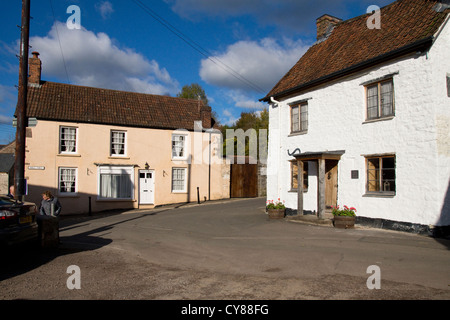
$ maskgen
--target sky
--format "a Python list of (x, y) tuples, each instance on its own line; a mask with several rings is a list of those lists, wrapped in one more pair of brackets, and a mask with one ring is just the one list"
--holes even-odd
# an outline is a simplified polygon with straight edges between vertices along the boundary
[[(241, 112), (257, 112), (268, 106), (260, 101), (281, 78), (316, 41), (316, 19), (325, 13), (346, 20), (366, 13), (368, 6), (375, 5), (383, 7), (394, 0), (323, 0), (319, 1), (303, 0), (80, 0), (31, 0), (30, 51), (39, 51), (42, 62), (42, 80), (120, 90), (162, 95), (176, 96), (184, 85), (199, 84), (206, 92), (210, 105), (222, 124), (231, 124), (239, 119)], [(3, 2), (0, 15), (0, 144), (5, 144), (13, 140), (15, 136), (12, 120), (17, 101), (19, 66), (19, 48), (22, 0)], [(79, 11), (67, 10), (76, 5)]]

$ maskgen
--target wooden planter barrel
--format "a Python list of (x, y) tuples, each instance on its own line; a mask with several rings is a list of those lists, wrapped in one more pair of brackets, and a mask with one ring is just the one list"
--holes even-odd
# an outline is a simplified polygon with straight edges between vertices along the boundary
[(269, 219), (283, 219), (285, 216), (285, 209), (267, 209), (268, 213)]
[(339, 228), (345, 229), (349, 229), (354, 228), (356, 217), (346, 216), (334, 216), (334, 227)]

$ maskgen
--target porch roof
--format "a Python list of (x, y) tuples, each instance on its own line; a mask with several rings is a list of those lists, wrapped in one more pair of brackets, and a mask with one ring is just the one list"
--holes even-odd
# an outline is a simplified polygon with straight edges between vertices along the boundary
[(334, 151), (330, 151), (312, 152), (307, 152), (295, 154), (291, 155), (294, 157), (298, 160), (304, 161), (315, 160), (323, 159), (326, 160), (340, 160), (341, 156), (345, 153), (345, 150), (338, 150)]

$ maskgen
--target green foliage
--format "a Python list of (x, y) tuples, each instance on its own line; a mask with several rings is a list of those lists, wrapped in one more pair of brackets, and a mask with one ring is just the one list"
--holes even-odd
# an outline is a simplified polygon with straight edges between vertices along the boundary
[(266, 209), (285, 209), (284, 201), (282, 202), (281, 203), (280, 198), (278, 198), (278, 201), (268, 200), (266, 202)]
[(350, 207), (350, 208), (345, 205), (344, 204), (344, 209), (340, 209), (340, 206), (332, 207), (332, 214), (335, 216), (347, 216), (352, 217), (356, 216), (356, 213), (354, 212), (358, 211), (353, 207)]

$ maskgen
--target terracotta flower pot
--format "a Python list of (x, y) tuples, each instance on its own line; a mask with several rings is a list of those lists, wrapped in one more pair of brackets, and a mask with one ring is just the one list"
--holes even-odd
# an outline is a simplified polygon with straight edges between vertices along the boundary
[(354, 228), (356, 217), (352, 216), (334, 216), (333, 223), (334, 221), (334, 227), (339, 228), (345, 229), (349, 229)]
[(269, 219), (283, 219), (285, 216), (285, 209), (267, 209), (268, 213)]

